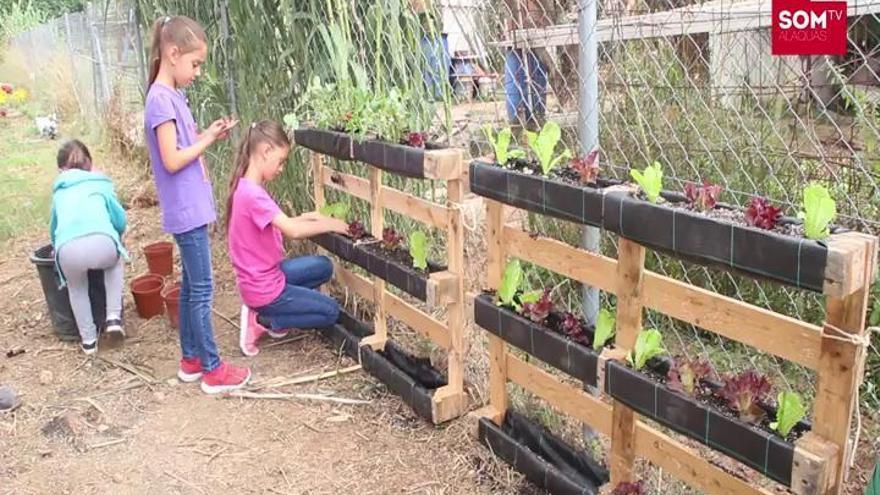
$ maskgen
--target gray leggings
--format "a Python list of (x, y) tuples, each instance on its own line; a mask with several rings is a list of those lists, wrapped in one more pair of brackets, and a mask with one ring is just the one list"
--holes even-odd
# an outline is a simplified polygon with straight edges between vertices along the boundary
[(118, 252), (116, 244), (111, 237), (101, 234), (93, 234), (74, 239), (64, 244), (60, 249), (58, 255), (59, 266), (67, 281), (70, 301), (82, 341), (86, 343), (94, 342), (97, 338), (96, 324), (93, 319), (88, 289), (88, 270), (104, 270), (104, 280), (106, 299), (106, 311), (107, 319), (121, 318), (124, 263)]

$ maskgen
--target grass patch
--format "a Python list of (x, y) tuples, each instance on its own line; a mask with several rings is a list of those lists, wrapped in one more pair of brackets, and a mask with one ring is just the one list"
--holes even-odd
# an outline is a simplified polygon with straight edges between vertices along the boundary
[(0, 241), (5, 241), (25, 231), (41, 226), (47, 229), (51, 205), (51, 187), (56, 174), (55, 158), (58, 142), (38, 138), (32, 125), (23, 117), (21, 118), (0, 120), (0, 154), (3, 158), (0, 163)]

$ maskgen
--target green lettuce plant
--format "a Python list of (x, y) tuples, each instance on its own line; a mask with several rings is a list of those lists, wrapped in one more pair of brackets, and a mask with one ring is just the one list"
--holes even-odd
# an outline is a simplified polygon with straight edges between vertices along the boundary
[(608, 340), (614, 336), (615, 332), (615, 315), (610, 311), (604, 308), (599, 311), (597, 318), (594, 335), (593, 348), (598, 350), (605, 346)]
[(776, 420), (770, 424), (770, 428), (778, 432), (782, 438), (787, 437), (792, 429), (805, 415), (806, 411), (799, 395), (796, 393), (788, 391), (778, 393), (778, 400), (776, 416)]
[(634, 348), (627, 358), (634, 369), (638, 370), (642, 369), (649, 360), (666, 352), (662, 343), (662, 335), (657, 329), (642, 330), (638, 335)]
[(505, 165), (510, 159), (517, 158), (521, 158), (525, 156), (525, 151), (517, 149), (509, 149), (512, 136), (512, 132), (509, 127), (503, 129), (498, 132), (497, 136), (493, 134), (491, 125), (487, 124), (483, 128), (484, 133), (493, 148), (496, 162), (500, 165)]
[(804, 222), (805, 234), (807, 238), (815, 240), (820, 240), (830, 236), (829, 226), (837, 214), (836, 206), (835, 202), (826, 188), (816, 183), (808, 185), (804, 190), (803, 201), (803, 210), (798, 215)]
[(413, 267), (419, 269), (423, 270), (427, 269), (427, 253), (428, 249), (427, 242), (427, 238), (424, 232), (416, 231), (410, 235), (409, 244), (409, 252), (413, 261)]
[(513, 260), (506, 265), (498, 292), (499, 304), (513, 307), (518, 311), (521, 309), (520, 304), (516, 301), (516, 297), (522, 278), (522, 268), (519, 260)]
[(663, 172), (662, 168), (659, 162), (655, 162), (651, 165), (646, 167), (644, 171), (640, 171), (634, 169), (630, 171), (631, 177), (635, 180), (650, 202), (655, 203), (659, 201), (662, 188)]
[(540, 165), (544, 175), (548, 176), (554, 167), (560, 162), (571, 158), (571, 154), (569, 150), (564, 150), (561, 154), (556, 154), (555, 151), (557, 145), (561, 139), (561, 127), (556, 123), (548, 120), (538, 134), (530, 131), (526, 131), (527, 141), (530, 147), (534, 153)]
[(327, 204), (319, 209), (319, 213), (323, 215), (335, 218), (341, 220), (346, 221), (348, 215), (349, 209), (349, 204), (338, 202), (334, 203)]

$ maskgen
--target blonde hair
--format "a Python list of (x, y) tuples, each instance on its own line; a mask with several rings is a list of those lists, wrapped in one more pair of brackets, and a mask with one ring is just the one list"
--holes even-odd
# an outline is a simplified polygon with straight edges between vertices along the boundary
[(200, 43), (207, 44), (207, 38), (204, 30), (197, 22), (186, 16), (166, 16), (158, 19), (154, 22), (149, 65), (150, 69), (148, 85), (152, 85), (158, 75), (161, 62), (162, 49), (169, 44), (176, 46), (185, 54), (199, 48)]

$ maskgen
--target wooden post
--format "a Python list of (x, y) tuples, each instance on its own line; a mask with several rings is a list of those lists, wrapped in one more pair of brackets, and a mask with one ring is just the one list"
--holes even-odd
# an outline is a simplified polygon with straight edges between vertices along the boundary
[[(361, 340), (363, 345), (368, 345), (375, 350), (383, 350), (387, 339), (387, 317), (385, 297), (385, 281), (377, 276), (373, 276), (373, 299), (375, 303), (374, 334)], [(371, 166), (370, 172), (371, 234), (381, 240), (384, 226), (384, 218), (381, 194), (382, 184), (382, 170)]]
[(461, 179), (447, 181), (447, 208), (449, 208), (449, 217), (447, 229), (448, 270), (457, 276), (456, 287), (456, 301), (448, 305), (447, 324), (450, 334), (451, 344), (448, 357), (448, 383), (459, 393), (463, 392), (464, 371), (463, 367), (464, 353), (464, 340), (463, 336), (464, 316), (464, 267), (464, 238), (461, 207), (464, 193), (464, 185)]
[(310, 161), (312, 170), (313, 182), (313, 186), (315, 209), (316, 211), (325, 205), (325, 198), (323, 182), (323, 168), (324, 156), (321, 154), (310, 150)]
[[(618, 278), (616, 332), (615, 340), (616, 346), (621, 352), (628, 352), (634, 347), (637, 336), (641, 330), (643, 309), (641, 296), (644, 274), (645, 247), (621, 237), (618, 244), (618, 259), (617, 274)], [(633, 467), (635, 459), (636, 437), (636, 415), (630, 408), (614, 400), (612, 427), (611, 468), (611, 482), (614, 487), (621, 481), (633, 481)]]
[[(486, 200), (487, 206), (486, 231), (488, 260), (487, 281), (489, 287), (496, 290), (500, 288), (506, 257), (502, 235), (504, 222), (503, 213), (504, 208), (501, 203), (491, 200)], [(506, 346), (502, 339), (494, 335), (489, 335), (489, 358), (490, 374), (489, 387), (490, 403), (492, 420), (500, 425), (508, 407), (508, 401), (506, 384), (508, 380), (506, 352)]]
[(875, 240), (866, 240), (864, 252), (864, 279), (860, 289), (842, 298), (828, 297), (826, 303), (826, 323), (819, 361), (817, 393), (814, 409), (813, 433), (838, 446), (838, 456), (831, 465), (831, 485), (825, 494), (836, 495), (841, 494), (847, 469), (846, 461), (853, 446), (849, 442), (853, 412), (856, 406), (862, 361), (865, 359), (865, 348), (852, 342), (841, 341), (839, 331), (860, 338), (865, 338), (866, 316), (869, 292), (874, 272), (874, 254), (877, 248)]

